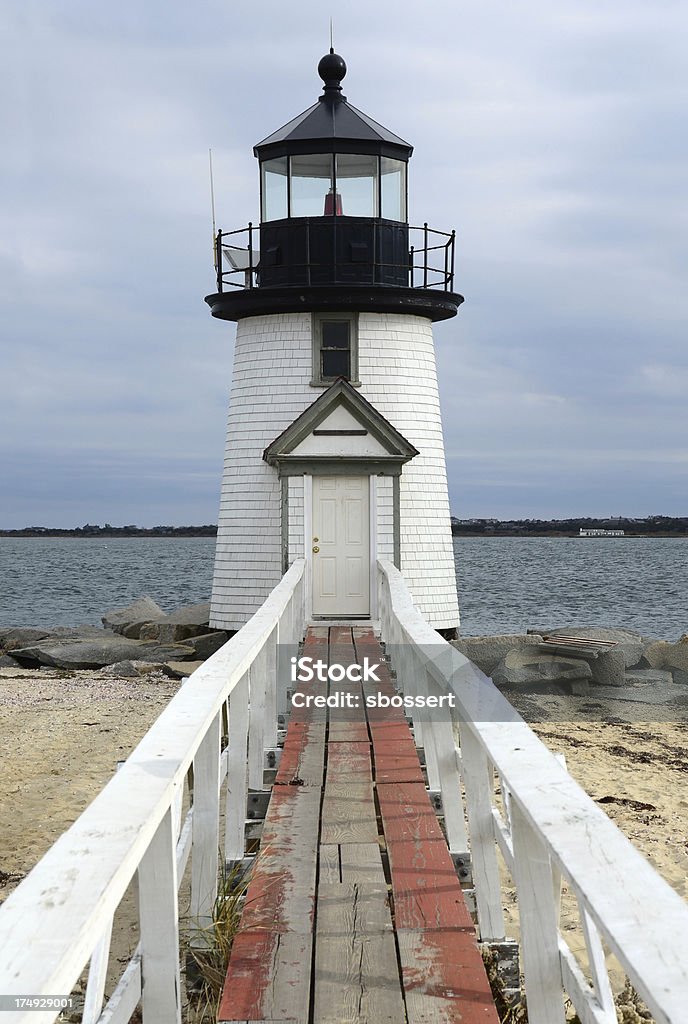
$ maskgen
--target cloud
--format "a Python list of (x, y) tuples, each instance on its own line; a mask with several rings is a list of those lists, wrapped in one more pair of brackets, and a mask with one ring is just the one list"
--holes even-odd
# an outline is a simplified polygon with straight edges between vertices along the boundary
[[(457, 288), (467, 296), (457, 320), (437, 326), (436, 335), (452, 501), (458, 515), (611, 511), (685, 512), (683, 439), (686, 435), (686, 196), (688, 141), (683, 126), (688, 80), (683, 51), (688, 14), (679, 2), (632, 0), (621, 9), (592, 1), (436, 4), (431, 19), (415, 5), (355, 1), (335, 21), (335, 44), (350, 65), (344, 88), (351, 101), (415, 145), (410, 178), (412, 221), (457, 231)], [(0, 265), (1, 329), (0, 474), (10, 484), (0, 526), (51, 519), (84, 523), (97, 493), (105, 520), (117, 519), (108, 502), (131, 521), (144, 521), (137, 507), (166, 522), (215, 519), (231, 362), (232, 327), (210, 319), (202, 297), (213, 289), (207, 148), (213, 147), (218, 224), (227, 229), (257, 220), (258, 174), (251, 146), (314, 101), (320, 87), (315, 66), (328, 41), (328, 16), (311, 0), (295, 8), (269, 0), (258, 9), (211, 0), (193, 6), (174, 0), (102, 6), (79, 0), (60, 6), (37, 0), (8, 14), (3, 123)]]

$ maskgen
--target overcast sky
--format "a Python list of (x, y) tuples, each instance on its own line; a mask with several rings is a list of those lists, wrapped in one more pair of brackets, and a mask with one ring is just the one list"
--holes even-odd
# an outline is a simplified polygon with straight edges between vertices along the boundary
[[(349, 64), (344, 91), (352, 103), (412, 143), (410, 221), (458, 232), (457, 287), (467, 298), (456, 319), (435, 328), (452, 508), (457, 516), (688, 515), (688, 290), (686, 286), (688, 161), (688, 7), (672, 0), (518, 0), (419, 3), (353, 0), (335, 19), (335, 47)], [(234, 327), (211, 318), (202, 297), (213, 290), (207, 147), (213, 148), (218, 225), (228, 230), (258, 219), (258, 173), (251, 146), (314, 102), (321, 88), (316, 63), (328, 47), (328, 9), (319, 3), (233, 2), (27, 0), (6, 9), (2, 86), (0, 281), (0, 527), (207, 523), (217, 519)]]

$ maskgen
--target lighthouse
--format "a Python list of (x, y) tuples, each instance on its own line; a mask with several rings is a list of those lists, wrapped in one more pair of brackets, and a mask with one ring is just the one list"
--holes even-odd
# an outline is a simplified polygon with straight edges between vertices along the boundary
[(305, 559), (306, 616), (313, 622), (376, 620), (377, 559), (389, 559), (401, 570), (418, 609), (435, 629), (450, 637), (457, 634), (459, 614), (432, 324), (455, 316), (463, 298), (454, 291), (454, 232), (408, 225), (408, 165), (413, 147), (348, 102), (341, 85), (347, 71), (345, 61), (332, 50), (317, 65), (324, 89), (314, 104), (254, 147), (260, 174), (260, 224), (218, 233), (216, 240), (217, 291), (205, 298), (213, 316), (237, 324), (211, 606), (211, 625), (237, 631), (260, 606), (294, 559)]

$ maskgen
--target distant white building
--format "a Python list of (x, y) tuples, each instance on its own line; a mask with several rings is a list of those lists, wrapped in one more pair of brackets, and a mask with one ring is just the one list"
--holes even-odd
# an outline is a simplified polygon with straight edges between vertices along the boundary
[(610, 529), (612, 530), (598, 528), (588, 529), (580, 528), (579, 533), (580, 537), (624, 537), (624, 530)]

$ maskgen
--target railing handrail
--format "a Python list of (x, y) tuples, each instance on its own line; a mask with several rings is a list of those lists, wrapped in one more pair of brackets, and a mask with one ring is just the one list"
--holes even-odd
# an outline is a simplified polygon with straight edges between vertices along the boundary
[[(356, 261), (357, 268), (367, 267), (408, 271), (410, 288), (420, 287), (424, 290), (435, 288), (449, 291), (453, 288), (454, 266), (455, 232), (447, 232), (424, 225), (403, 224), (412, 239), (413, 232), (422, 234), (424, 244), (416, 246), (411, 244), (403, 262), (387, 262), (374, 256), (370, 261)], [(228, 231), (218, 230), (215, 240), (215, 259), (218, 292), (222, 292), (225, 285), (239, 289), (251, 289), (259, 287), (256, 276), (260, 270), (257, 259), (260, 243), (254, 243), (254, 236), (260, 237), (260, 226), (250, 223), (245, 227)], [(222, 256), (224, 247), (245, 250), (248, 256), (248, 266), (223, 269)], [(310, 238), (310, 225), (321, 226), (324, 221), (336, 223), (348, 220), (359, 220), (366, 223), (372, 218), (338, 216), (295, 218), (291, 220), (302, 221), (307, 224), (307, 243)], [(303, 263), (289, 263), (290, 271), (301, 270), (322, 269), (321, 264), (310, 261)], [(444, 252), (444, 267), (433, 267), (427, 262), (431, 252)], [(236, 245), (236, 236), (246, 235), (248, 244), (244, 247)], [(348, 262), (334, 259), (333, 268), (342, 266), (348, 269), (353, 265)], [(414, 271), (423, 272), (423, 283), (419, 287), (414, 280)], [(436, 236), (444, 240), (432, 245), (429, 236)], [(434, 275), (437, 279), (429, 280), (427, 275)], [(225, 240), (235, 239), (227, 245)], [(383, 287), (386, 282), (377, 282)], [(351, 283), (345, 279), (340, 283)]]
[[(117, 773), (70, 828), (56, 842), (0, 908), (0, 993), (50, 995), (70, 993), (91, 955), (107, 921), (111, 919), (166, 813), (183, 783), (191, 763), (227, 699), (264, 648), (288, 606), (303, 575), (304, 560), (294, 563), (248, 623), (189, 677)], [(54, 1019), (58, 1011), (30, 1013), (33, 1024)], [(7, 1019), (8, 1023), (21, 1018), (13, 1013)]]
[[(509, 794), (559, 870), (564, 875), (659, 1024), (682, 1024), (688, 992), (688, 906), (572, 777), (488, 678), (428, 625), (415, 607), (402, 575), (390, 562), (378, 561), (378, 568), (389, 595), (389, 610), (400, 632), (401, 641), (423, 650), (434, 681), (455, 694), (461, 727), (469, 730), (498, 772)], [(383, 640), (391, 626), (383, 618)], [(581, 1019), (609, 1020), (602, 1014)]]

